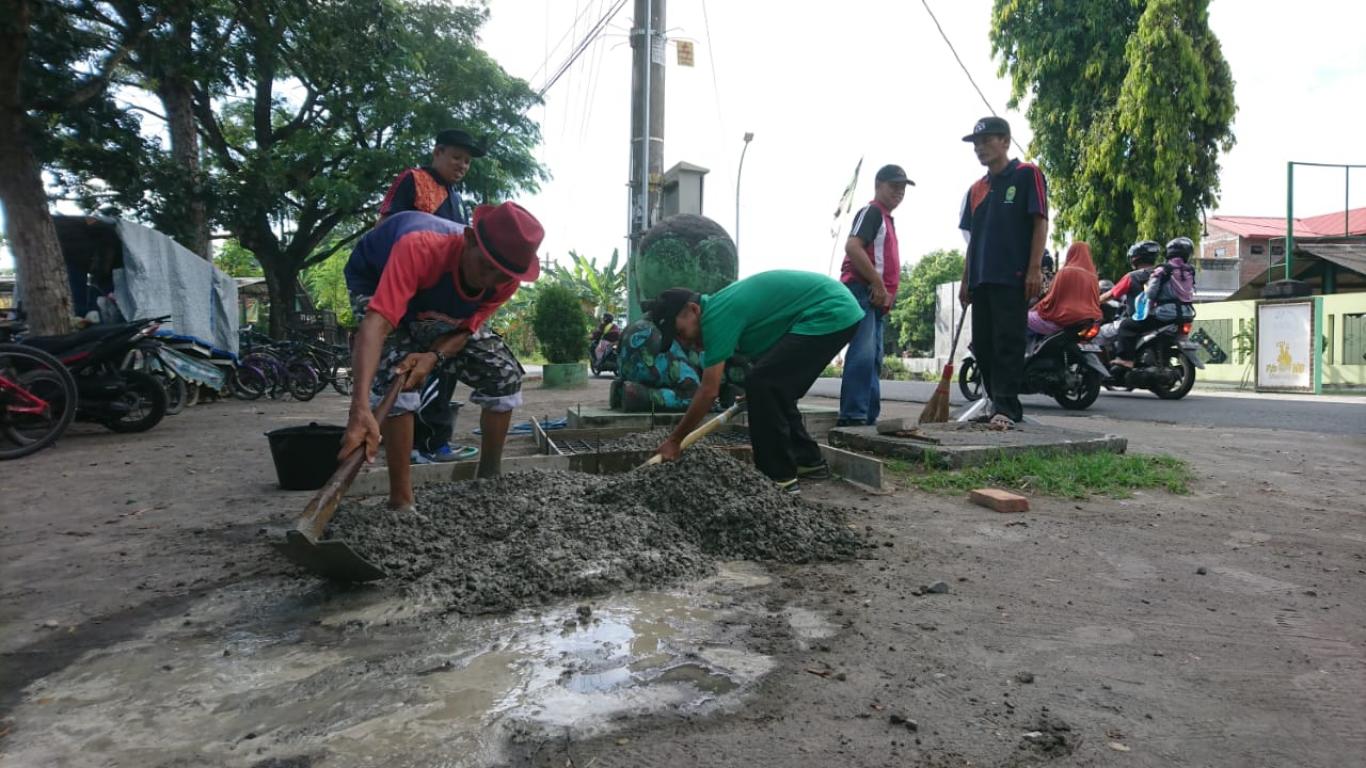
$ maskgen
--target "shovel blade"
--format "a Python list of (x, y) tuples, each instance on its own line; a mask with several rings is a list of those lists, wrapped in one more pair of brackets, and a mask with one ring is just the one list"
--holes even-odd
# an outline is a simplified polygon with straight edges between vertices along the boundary
[(379, 568), (358, 554), (343, 541), (337, 540), (313, 541), (297, 530), (288, 531), (285, 542), (275, 544), (276, 549), (294, 563), (330, 580), (346, 582), (366, 582), (384, 578), (386, 574)]

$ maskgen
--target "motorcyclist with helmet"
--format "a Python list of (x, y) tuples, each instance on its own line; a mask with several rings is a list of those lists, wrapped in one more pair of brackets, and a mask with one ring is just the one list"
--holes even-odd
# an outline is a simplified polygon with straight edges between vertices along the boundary
[(1191, 304), (1193, 300), (1194, 270), (1188, 263), (1193, 254), (1194, 246), (1190, 238), (1182, 236), (1169, 241), (1165, 249), (1167, 260), (1160, 266), (1154, 266), (1159, 247), (1155, 241), (1142, 241), (1129, 249), (1130, 264), (1137, 268), (1123, 277), (1111, 290), (1101, 296), (1102, 303), (1112, 297), (1124, 297), (1125, 313), (1115, 330), (1116, 365), (1132, 368), (1135, 342), (1145, 332), (1179, 320), (1193, 318), (1194, 312)]

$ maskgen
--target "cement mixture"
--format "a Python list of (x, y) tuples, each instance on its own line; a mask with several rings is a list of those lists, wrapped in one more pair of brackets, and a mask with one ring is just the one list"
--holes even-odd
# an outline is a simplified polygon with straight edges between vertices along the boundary
[[(658, 448), (672, 433), (673, 427), (663, 427), (647, 431), (629, 434), (604, 440), (596, 447), (601, 452), (652, 451)], [(715, 434), (704, 437), (696, 446), (702, 446), (719, 442)]]
[(493, 479), (428, 486), (417, 490), (417, 508), (430, 522), (389, 512), (373, 502), (345, 504), (338, 512), (329, 536), (343, 539), (364, 556), (381, 567), (405, 594), (466, 614), (499, 612), (569, 596), (585, 596), (666, 584), (711, 574), (720, 559), (768, 560), (795, 563), (852, 559), (863, 545), (862, 536), (850, 527), (846, 510), (805, 502), (781, 491), (751, 467), (715, 450), (693, 449), (677, 461), (607, 477), (560, 471), (520, 472)]

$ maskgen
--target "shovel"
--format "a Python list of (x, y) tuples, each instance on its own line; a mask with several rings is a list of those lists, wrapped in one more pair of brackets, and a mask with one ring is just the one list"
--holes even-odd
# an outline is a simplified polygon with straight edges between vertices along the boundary
[[(740, 400), (708, 422), (699, 427), (683, 438), (680, 445), (680, 450), (684, 450), (726, 424), (742, 411), (745, 407), (745, 400)], [(641, 466), (649, 466), (663, 462), (663, 456), (657, 453)]]
[[(357, 475), (365, 459), (364, 445), (360, 445), (345, 458), (324, 486), (311, 498), (292, 529), (287, 531), (285, 541), (273, 545), (291, 561), (323, 577), (337, 581), (360, 582), (376, 580), (385, 577), (383, 570), (368, 561), (340, 539), (320, 539), (342, 497)], [(382, 422), (402, 389), (405, 376), (396, 376), (394, 382), (372, 413), (376, 421)]]

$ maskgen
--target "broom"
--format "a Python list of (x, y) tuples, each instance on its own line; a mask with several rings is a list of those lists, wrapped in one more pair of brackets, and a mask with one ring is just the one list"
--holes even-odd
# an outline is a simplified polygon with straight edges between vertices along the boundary
[(952, 341), (951, 350), (948, 362), (944, 368), (938, 385), (932, 397), (926, 404), (919, 418), (919, 424), (948, 422), (949, 414), (950, 387), (952, 380), (957, 346), (967, 312), (963, 311), (958, 322)]

